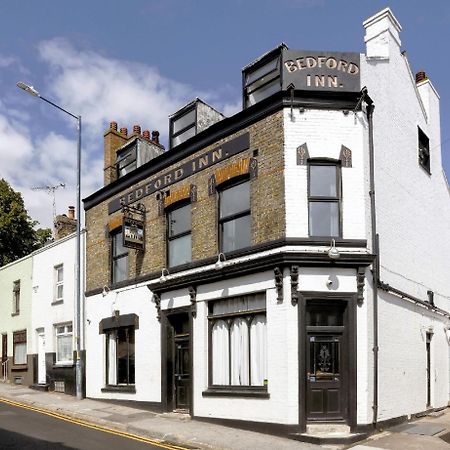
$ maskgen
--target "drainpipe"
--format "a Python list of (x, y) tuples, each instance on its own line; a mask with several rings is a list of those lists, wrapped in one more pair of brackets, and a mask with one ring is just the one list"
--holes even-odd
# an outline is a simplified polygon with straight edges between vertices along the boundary
[(375, 177), (374, 170), (375, 166), (374, 157), (373, 118), (374, 103), (367, 93), (367, 89), (363, 91), (365, 99), (369, 131), (369, 165), (370, 175), (369, 179), (370, 185), (370, 189), (369, 193), (370, 197), (371, 221), (372, 253), (376, 256), (372, 265), (373, 285), (373, 345), (374, 367), (373, 384), (374, 388), (373, 393), (373, 418), (372, 422), (375, 429), (376, 428), (378, 415), (378, 353), (379, 349), (378, 342), (378, 294), (379, 272), (379, 237), (377, 233), (375, 190)]

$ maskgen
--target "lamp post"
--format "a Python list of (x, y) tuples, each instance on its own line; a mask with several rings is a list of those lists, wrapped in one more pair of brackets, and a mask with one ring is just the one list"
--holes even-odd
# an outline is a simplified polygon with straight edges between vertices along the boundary
[(34, 87), (18, 81), (17, 86), (32, 95), (37, 97), (63, 112), (76, 119), (78, 132), (77, 155), (77, 171), (76, 214), (77, 225), (76, 230), (76, 306), (75, 310), (76, 318), (76, 334), (75, 338), (76, 344), (76, 395), (77, 399), (83, 399), (82, 386), (82, 371), (80, 355), (81, 349), (81, 322), (80, 318), (81, 312), (81, 294), (80, 290), (81, 272), (81, 210), (80, 203), (81, 191), (80, 187), (81, 181), (81, 115), (75, 115), (49, 100), (43, 97)]

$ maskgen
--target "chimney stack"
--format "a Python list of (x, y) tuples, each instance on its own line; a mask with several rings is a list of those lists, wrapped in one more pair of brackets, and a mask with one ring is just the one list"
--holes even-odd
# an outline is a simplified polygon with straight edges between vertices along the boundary
[(64, 214), (56, 216), (54, 220), (54, 239), (58, 240), (75, 232), (77, 227), (77, 221), (74, 217), (75, 213), (75, 207), (69, 205), (68, 213), (68, 217)]
[[(116, 152), (118, 148), (119, 148), (127, 142), (127, 132), (126, 128), (121, 128), (120, 133), (117, 130), (117, 122), (111, 122), (108, 130), (104, 134), (104, 185), (110, 184), (111, 182), (116, 180), (117, 176), (115, 165), (116, 159)], [(124, 134), (123, 129), (125, 132)]]
[(150, 141), (150, 131), (148, 130), (144, 130), (142, 136), (145, 140)]
[(126, 137), (128, 136), (128, 129), (126, 127), (122, 127), (121, 129), (120, 127), (120, 133)]
[(141, 134), (141, 129), (140, 125), (134, 125), (133, 128), (133, 134), (136, 135), (140, 136)]
[(157, 130), (153, 131), (152, 132), (152, 140), (155, 144), (160, 145), (159, 140), (159, 135), (160, 135), (159, 131), (155, 131)]
[(418, 71), (415, 77), (416, 79), (416, 84), (417, 84), (428, 79), (428, 78), (425, 72), (424, 71)]

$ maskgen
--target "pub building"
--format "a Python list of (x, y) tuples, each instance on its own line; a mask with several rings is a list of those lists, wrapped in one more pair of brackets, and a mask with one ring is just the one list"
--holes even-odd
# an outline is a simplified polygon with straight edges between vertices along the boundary
[(400, 43), (400, 25), (388, 7), (364, 22), (366, 54), (294, 50), (283, 43), (245, 67), (242, 72), (243, 110), (228, 118), (197, 98), (169, 118), (169, 149), (162, 147), (158, 133), (142, 132), (136, 125), (130, 135), (113, 121), (104, 136), (104, 187), (84, 200), (87, 233), (86, 340), (86, 396), (93, 398), (139, 402), (149, 409), (190, 414), (194, 418), (271, 431), (302, 440), (325, 442), (324, 426), (332, 435), (328, 441), (351, 442), (378, 428), (447, 406), (449, 390), (449, 301), (448, 268), (450, 212), (448, 186), (441, 166), (438, 94), (423, 71), (414, 78)]

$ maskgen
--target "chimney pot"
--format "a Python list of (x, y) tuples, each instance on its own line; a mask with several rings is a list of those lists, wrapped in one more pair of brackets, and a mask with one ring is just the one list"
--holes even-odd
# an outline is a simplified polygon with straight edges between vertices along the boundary
[(118, 126), (117, 123), (118, 122), (113, 121), (111, 122), (110, 123), (110, 129), (115, 130), (113, 131), (117, 131)]
[(68, 217), (71, 219), (75, 219), (75, 207), (73, 206), (69, 206), (68, 211)]
[(426, 75), (425, 71), (420, 71), (416, 73), (416, 83), (419, 83), (428, 79), (427, 75)]
[(126, 127), (122, 127), (121, 129), (120, 127), (120, 133), (124, 135), (126, 138), (128, 134), (128, 129)]
[(140, 125), (134, 125), (133, 128), (133, 134), (137, 134), (140, 135), (141, 133), (141, 129)]
[(158, 144), (159, 144), (159, 135), (160, 135), (159, 131), (152, 131), (152, 141)]
[(150, 131), (148, 130), (144, 130), (142, 135), (144, 139), (149, 140), (150, 140)]

